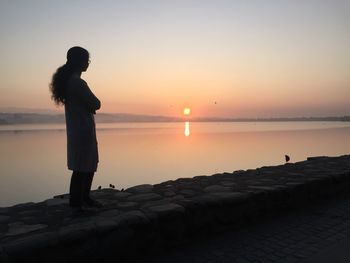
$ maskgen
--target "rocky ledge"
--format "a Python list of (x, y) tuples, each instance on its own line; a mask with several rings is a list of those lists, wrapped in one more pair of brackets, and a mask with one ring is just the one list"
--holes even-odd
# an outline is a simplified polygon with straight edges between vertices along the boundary
[(316, 199), (333, 196), (350, 191), (350, 155), (336, 157), (313, 157), (301, 162), (228, 173), (215, 174), (210, 176), (198, 176), (191, 178), (183, 178), (154, 185), (140, 185), (121, 191), (113, 189), (100, 189), (92, 192), (93, 197), (105, 205), (103, 209), (95, 210), (82, 215), (73, 214), (68, 205), (67, 195), (58, 196), (40, 203), (26, 203), (0, 209), (0, 262), (19, 262), (31, 260), (35, 262), (72, 262), (78, 260), (101, 262), (124, 262), (149, 253), (153, 253), (209, 234), (231, 228), (235, 228), (253, 221), (258, 221), (261, 217), (279, 210), (302, 206), (310, 204)]

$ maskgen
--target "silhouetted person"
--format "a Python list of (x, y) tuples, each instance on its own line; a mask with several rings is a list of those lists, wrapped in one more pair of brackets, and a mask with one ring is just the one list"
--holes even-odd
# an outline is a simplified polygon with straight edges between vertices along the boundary
[(85, 81), (81, 79), (81, 74), (87, 70), (90, 62), (89, 57), (89, 52), (81, 47), (71, 47), (67, 53), (67, 62), (54, 73), (50, 87), (52, 98), (57, 105), (64, 105), (65, 109), (66, 128), (67, 136), (67, 157), (68, 169), (73, 171), (70, 184), (70, 198), (69, 203), (71, 207), (81, 211), (83, 205), (94, 206), (100, 207), (101, 204), (89, 197), (94, 174), (97, 169), (98, 161), (98, 151), (94, 117), (95, 111), (99, 109), (101, 105), (99, 100), (92, 92)]

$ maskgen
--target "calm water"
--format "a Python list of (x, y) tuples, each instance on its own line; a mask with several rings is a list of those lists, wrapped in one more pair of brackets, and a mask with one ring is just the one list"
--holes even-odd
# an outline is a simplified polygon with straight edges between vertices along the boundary
[[(152, 184), (181, 177), (192, 177), (198, 175), (209, 175), (219, 172), (230, 172), (240, 169), (248, 169), (262, 166), (284, 164), (284, 154), (290, 155), (292, 162), (304, 160), (308, 157), (322, 155), (335, 156), (350, 153), (350, 123), (342, 122), (284, 122), (262, 123), (242, 122), (240, 123), (142, 123), (98, 124), (98, 137), (100, 156), (100, 162), (98, 171), (95, 176), (93, 188), (106, 187), (111, 183), (119, 189), (139, 184), (148, 183)], [(66, 167), (66, 137), (64, 125), (2, 125), (0, 129), (0, 206), (9, 206), (20, 202), (41, 201), (57, 194), (67, 193), (69, 187), (70, 173)]]

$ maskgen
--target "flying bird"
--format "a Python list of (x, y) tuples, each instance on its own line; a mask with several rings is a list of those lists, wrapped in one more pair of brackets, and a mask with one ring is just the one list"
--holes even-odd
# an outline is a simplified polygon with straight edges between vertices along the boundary
[(288, 162), (290, 161), (290, 157), (287, 155), (285, 155), (285, 161)]

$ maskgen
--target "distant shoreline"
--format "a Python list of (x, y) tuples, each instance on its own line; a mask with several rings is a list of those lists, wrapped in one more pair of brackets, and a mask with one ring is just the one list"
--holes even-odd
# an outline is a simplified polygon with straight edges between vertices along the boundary
[[(350, 122), (350, 116), (326, 117), (311, 117), (269, 118), (231, 118), (209, 117), (196, 118), (186, 117), (174, 117), (150, 115), (143, 115), (120, 113), (101, 113), (96, 115), (96, 123), (117, 123), (138, 122), (142, 123), (153, 122), (182, 122), (186, 121), (197, 122), (299, 122), (306, 121), (304, 122), (323, 121)], [(64, 114), (25, 113), (0, 113), (0, 125), (30, 124), (54, 124), (65, 123), (65, 119)]]
[[(127, 123), (156, 122), (182, 122), (186, 121), (197, 122), (316, 122), (321, 121), (334, 122), (350, 122), (350, 116), (328, 117), (299, 117), (281, 118), (283, 117), (275, 118), (231, 118), (209, 117), (186, 117), (172, 117), (164, 116), (146, 115), (128, 114), (120, 113), (112, 114), (106, 113), (96, 114), (96, 123)], [(31, 113), (0, 113), (0, 125), (32, 124), (56, 124), (65, 123), (65, 119), (64, 114), (53, 114)]]

